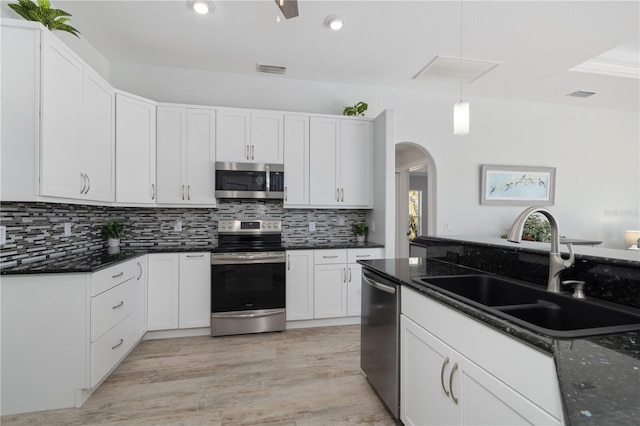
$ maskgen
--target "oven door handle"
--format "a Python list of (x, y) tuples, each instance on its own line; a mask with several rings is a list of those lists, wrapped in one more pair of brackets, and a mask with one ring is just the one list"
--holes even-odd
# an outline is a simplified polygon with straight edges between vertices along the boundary
[(285, 309), (275, 309), (273, 310), (269, 310), (269, 312), (251, 313), (213, 313), (211, 318), (228, 319), (232, 318), (237, 319), (250, 319), (264, 317), (279, 315), (285, 313)]
[(246, 255), (212, 254), (211, 259), (211, 264), (221, 265), (224, 264), (240, 264), (263, 263), (271, 262), (278, 263), (285, 263), (286, 258), (284, 254), (254, 254)]

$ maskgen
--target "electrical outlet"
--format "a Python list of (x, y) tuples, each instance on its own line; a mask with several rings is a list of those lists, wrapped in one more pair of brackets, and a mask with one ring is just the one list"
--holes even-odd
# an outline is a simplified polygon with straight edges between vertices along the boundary
[(371, 232), (375, 232), (375, 223), (376, 222), (372, 221), (370, 227)]
[(0, 245), (5, 245), (6, 243), (6, 226), (0, 226)]
[(66, 237), (70, 237), (71, 235), (71, 223), (67, 222), (65, 223), (64, 224), (64, 236)]
[(174, 231), (177, 232), (181, 232), (182, 230), (182, 221), (180, 220), (176, 220), (174, 223)]
[(316, 230), (316, 222), (314, 221), (310, 221), (309, 224), (309, 232), (315, 232)]
[(339, 215), (338, 218), (338, 225), (343, 226), (345, 225), (345, 217), (343, 215)]

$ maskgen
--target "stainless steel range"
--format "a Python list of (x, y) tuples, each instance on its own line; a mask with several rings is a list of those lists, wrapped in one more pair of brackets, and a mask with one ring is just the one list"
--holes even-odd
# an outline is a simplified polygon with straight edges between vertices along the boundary
[(286, 329), (285, 300), (285, 252), (281, 244), (281, 222), (274, 220), (219, 220), (218, 225), (218, 247), (211, 255), (211, 308), (211, 335), (215, 336), (279, 331)]

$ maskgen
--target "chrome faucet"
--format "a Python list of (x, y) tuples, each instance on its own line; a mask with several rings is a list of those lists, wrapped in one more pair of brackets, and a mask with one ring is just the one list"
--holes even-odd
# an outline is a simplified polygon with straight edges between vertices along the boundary
[(562, 271), (572, 266), (575, 260), (572, 243), (566, 243), (569, 250), (569, 259), (563, 259), (559, 251), (560, 238), (558, 222), (554, 215), (547, 208), (533, 206), (526, 209), (516, 218), (507, 236), (507, 240), (512, 242), (519, 243), (521, 238), (526, 219), (532, 214), (539, 213), (543, 214), (549, 221), (551, 229), (551, 246), (549, 264), (549, 273), (547, 291), (557, 293), (561, 292), (560, 280), (559, 276)]

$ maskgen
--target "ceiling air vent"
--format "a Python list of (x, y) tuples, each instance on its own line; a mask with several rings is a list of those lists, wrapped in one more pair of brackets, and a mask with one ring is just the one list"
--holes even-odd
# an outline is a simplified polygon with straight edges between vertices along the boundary
[(257, 63), (256, 70), (259, 72), (277, 74), (286, 74), (287, 69), (286, 66), (272, 65), (265, 64), (261, 64)]
[(583, 91), (579, 90), (574, 92), (573, 92), (566, 95), (567, 96), (579, 98), (586, 98), (596, 94), (595, 92)]

